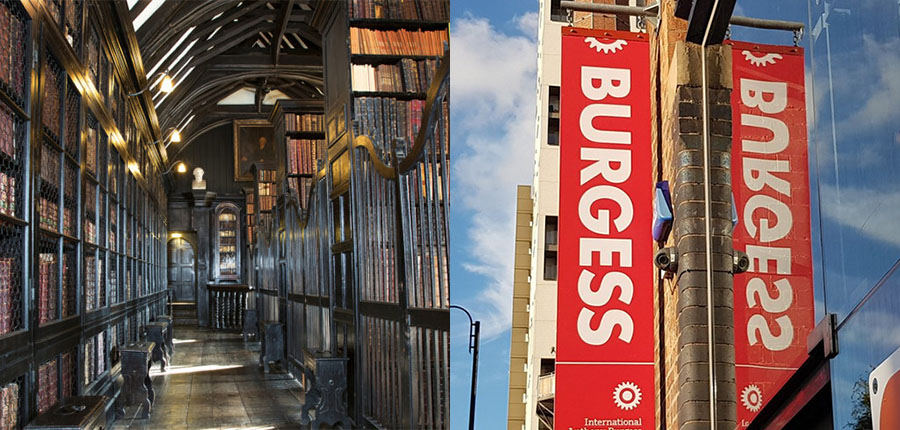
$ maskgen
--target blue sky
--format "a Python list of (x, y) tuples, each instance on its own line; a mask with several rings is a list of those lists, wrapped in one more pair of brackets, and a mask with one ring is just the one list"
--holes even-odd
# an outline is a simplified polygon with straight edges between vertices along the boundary
[[(451, 5), (451, 131), (453, 142), (451, 157), (451, 255), (452, 303), (464, 306), (483, 324), (475, 426), (482, 429), (505, 428), (506, 424), (514, 231), (516, 185), (532, 183), (537, 54), (537, 1), (507, 0), (494, 1), (452, 0)], [(467, 426), (471, 371), (471, 358), (467, 350), (468, 320), (461, 311), (453, 310), (451, 320), (451, 429), (463, 429)]]
[[(897, 189), (896, 166), (900, 164), (900, 96), (900, 81), (895, 76), (900, 67), (900, 23), (896, 3), (883, 0), (853, 0), (780, 2), (739, 0), (734, 15), (802, 21), (808, 25), (800, 45), (806, 50), (807, 105), (809, 129), (813, 249), (818, 314), (835, 311), (842, 319), (900, 256), (900, 193)], [(506, 428), (515, 192), (515, 185), (532, 183), (535, 114), (537, 1), (507, 0), (451, 0), (451, 131), (452, 135), (451, 252), (452, 303), (467, 307), (483, 324), (476, 426), (482, 429)], [(451, 314), (451, 428), (465, 429), (468, 417), (471, 358), (467, 351), (468, 319), (456, 309)], [(843, 355), (857, 362), (836, 374), (838, 405), (846, 403), (847, 391), (873, 358), (857, 359), (857, 352), (848, 350)], [(786, 45), (793, 41), (790, 33), (733, 28), (734, 39)], [(826, 46), (824, 33), (813, 33), (827, 7), (831, 34), (830, 48)], [(900, 299), (886, 305), (900, 315)], [(892, 348), (900, 343), (895, 336), (884, 336)], [(838, 423), (849, 413), (838, 408)], [(834, 76), (829, 83), (829, 66)], [(827, 304), (822, 290), (828, 290)]]

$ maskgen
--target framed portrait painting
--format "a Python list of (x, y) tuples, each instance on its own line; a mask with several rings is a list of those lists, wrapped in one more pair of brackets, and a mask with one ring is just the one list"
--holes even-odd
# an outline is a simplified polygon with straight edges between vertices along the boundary
[(276, 161), (274, 146), (274, 128), (267, 120), (259, 119), (252, 120), (235, 120), (233, 125), (234, 155), (234, 181), (252, 181), (253, 177), (250, 171), (251, 167), (254, 163), (266, 163), (270, 164)]

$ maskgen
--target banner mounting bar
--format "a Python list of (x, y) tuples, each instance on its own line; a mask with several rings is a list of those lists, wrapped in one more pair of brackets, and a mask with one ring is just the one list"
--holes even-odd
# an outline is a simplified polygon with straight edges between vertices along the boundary
[[(560, 1), (560, 8), (572, 11), (612, 14), (617, 15), (638, 16), (658, 20), (659, 8), (659, 3), (655, 3), (644, 7), (604, 4), (595, 4), (566, 0)], [(797, 32), (802, 32), (805, 26), (802, 22), (766, 19), (737, 16), (732, 16), (728, 22), (732, 25), (756, 28)]]

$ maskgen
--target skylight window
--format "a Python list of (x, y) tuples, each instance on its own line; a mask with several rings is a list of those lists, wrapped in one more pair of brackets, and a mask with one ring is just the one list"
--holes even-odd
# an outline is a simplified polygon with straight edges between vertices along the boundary
[[(148, 77), (153, 75), (157, 70), (176, 50), (192, 32), (196, 27), (190, 27), (182, 36), (158, 62), (151, 68), (147, 74)], [(182, 56), (190, 47), (190, 46), (182, 50)]]
[(152, 0), (143, 11), (134, 19), (133, 24), (136, 33), (148, 19), (161, 7), (165, 0)]
[(275, 89), (267, 93), (262, 103), (265, 105), (274, 105), (277, 100), (290, 99), (288, 96), (279, 90)]
[(222, 99), (216, 104), (220, 105), (253, 105), (255, 102), (255, 89), (249, 87), (245, 87), (235, 91)]

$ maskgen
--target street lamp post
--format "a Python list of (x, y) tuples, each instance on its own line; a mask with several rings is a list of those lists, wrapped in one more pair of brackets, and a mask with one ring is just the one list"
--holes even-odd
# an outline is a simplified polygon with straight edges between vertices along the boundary
[(477, 386), (478, 363), (480, 334), (480, 321), (474, 321), (470, 313), (463, 307), (456, 305), (451, 305), (450, 308), (455, 308), (461, 310), (466, 313), (470, 322), (469, 345), (469, 353), (473, 354), (472, 375), (470, 399), (469, 422), (468, 430), (474, 430), (475, 410)]

